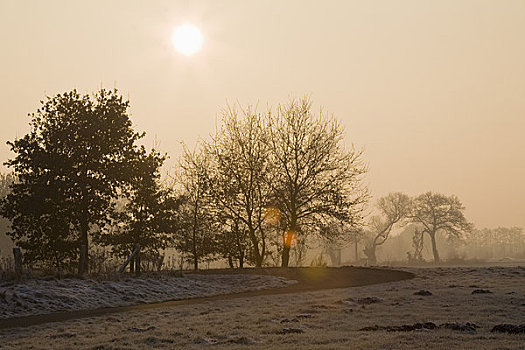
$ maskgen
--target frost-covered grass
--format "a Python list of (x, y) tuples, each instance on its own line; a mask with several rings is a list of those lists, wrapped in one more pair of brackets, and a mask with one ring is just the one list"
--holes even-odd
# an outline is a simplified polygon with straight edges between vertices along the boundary
[(126, 278), (114, 281), (100, 281), (92, 279), (34, 279), (21, 282), (0, 282), (0, 319), (64, 311), (133, 305), (163, 301), (193, 298), (255, 290), (284, 287), (294, 282), (275, 276), (245, 275), (210, 275), (188, 274), (183, 277), (167, 276), (158, 276), (154, 278)]
[[(525, 267), (497, 268), (462, 268), (439, 268), (407, 269), (417, 275), (414, 279), (360, 287), (290, 294), (229, 298), (197, 304), (133, 311), (32, 327), (0, 330), (1, 349), (145, 349), (149, 348), (172, 349), (350, 349), (525, 349), (525, 335), (490, 333), (492, 326), (499, 323), (525, 323)], [(449, 322), (474, 323), (480, 327), (473, 333), (442, 329), (409, 332), (359, 331), (363, 327), (375, 325), (401, 325), (427, 321), (438, 324)], [(376, 297), (378, 302), (367, 304), (356, 302), (367, 297)], [(493, 293), (471, 294), (474, 289), (488, 289)], [(433, 295), (414, 295), (421, 290), (429, 290)]]

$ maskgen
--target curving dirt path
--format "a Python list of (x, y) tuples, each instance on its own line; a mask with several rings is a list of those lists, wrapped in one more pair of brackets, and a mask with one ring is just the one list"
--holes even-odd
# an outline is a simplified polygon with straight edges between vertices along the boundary
[(60, 322), (69, 320), (103, 315), (120, 312), (187, 305), (198, 304), (210, 301), (266, 295), (297, 293), (328, 289), (355, 287), (410, 279), (414, 277), (413, 273), (402, 271), (385, 269), (356, 267), (324, 268), (308, 268), (268, 268), (226, 269), (205, 270), (197, 272), (203, 274), (251, 274), (279, 276), (298, 281), (298, 283), (282, 288), (261, 290), (188, 299), (167, 301), (140, 305), (62, 312), (40, 315), (26, 316), (0, 320), (0, 329), (25, 327), (52, 322)]

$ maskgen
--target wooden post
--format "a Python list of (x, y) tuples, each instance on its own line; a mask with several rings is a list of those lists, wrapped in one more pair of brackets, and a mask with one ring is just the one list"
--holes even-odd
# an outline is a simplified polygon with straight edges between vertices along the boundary
[(135, 248), (131, 255), (128, 257), (121, 267), (120, 266), (119, 273), (125, 272), (124, 271), (125, 269), (130, 262), (140, 250), (140, 244), (136, 243)]
[(80, 275), (82, 275), (86, 273), (86, 245), (81, 245), (80, 250), (79, 262), (78, 273)]
[(134, 273), (135, 271), (135, 257), (131, 258), (131, 259), (129, 263), (129, 271), (130, 273)]
[(140, 245), (138, 245), (138, 250), (135, 257), (135, 271), (136, 275), (139, 275), (141, 272), (141, 258), (140, 249)]
[(22, 253), (19, 247), (14, 247), (13, 250), (15, 266), (15, 271), (16, 277), (20, 277), (21, 276), (23, 271), (22, 264)]

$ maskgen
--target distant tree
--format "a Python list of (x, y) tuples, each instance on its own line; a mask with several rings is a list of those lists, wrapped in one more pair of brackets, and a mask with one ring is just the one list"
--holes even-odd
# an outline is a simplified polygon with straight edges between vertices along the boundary
[(15, 177), (14, 175), (10, 173), (4, 174), (5, 173), (0, 173), (0, 200), (6, 198), (7, 194), (11, 192), (11, 186), (15, 181)]
[(424, 231), (421, 231), (416, 228), (414, 231), (412, 239), (412, 246), (414, 250), (413, 256), (409, 254), (409, 262), (416, 261), (414, 262), (419, 262), (423, 261), (424, 236)]
[(233, 237), (237, 242), (230, 242), (238, 246), (244, 241), (240, 235), (246, 233), (251, 244), (250, 249), (251, 254), (247, 257), (258, 267), (262, 266), (267, 248), (267, 241), (264, 223), (264, 215), (266, 206), (270, 199), (270, 188), (268, 184), (272, 168), (269, 164), (268, 132), (263, 117), (250, 106), (244, 109), (240, 109), (229, 107), (222, 113), (221, 126), (208, 145), (206, 150), (213, 164), (214, 171), (209, 173), (210, 177), (210, 193), (218, 210), (217, 214), (229, 219), (231, 229), (224, 238), (230, 241)]
[(488, 228), (473, 230), (467, 240), (468, 247), (475, 252), (470, 252), (478, 255), (475, 257), (490, 258), (518, 257), (525, 255), (525, 234), (522, 227), (499, 227), (494, 229), (488, 229)]
[[(9, 230), (9, 220), (5, 218), (0, 215), (0, 254), (7, 254), (12, 247), (12, 242), (10, 238), (6, 234)], [(0, 172), (0, 202), (4, 199), (11, 190), (11, 185), (15, 182), (15, 177), (9, 173), (5, 174)]]
[(12, 229), (10, 234), (34, 261), (45, 261), (53, 258), (57, 263), (64, 258), (73, 259), (82, 246), (86, 257), (84, 263), (78, 267), (81, 274), (87, 271), (90, 228), (103, 225), (108, 213), (112, 209), (111, 201), (116, 195), (118, 187), (129, 181), (133, 173), (130, 160), (136, 156), (136, 142), (142, 135), (134, 132), (128, 113), (129, 102), (123, 100), (116, 90), (112, 91), (102, 89), (93, 96), (81, 95), (75, 90), (47, 98), (37, 112), (31, 115), (31, 130), (27, 135), (8, 144), (17, 156), (5, 163), (12, 168), (17, 179), (1, 208), (0, 213), (12, 221)]
[(214, 218), (210, 195), (210, 184), (209, 182), (210, 162), (207, 154), (201, 149), (191, 152), (185, 147), (183, 156), (180, 162), (180, 166), (181, 172), (179, 181), (182, 186), (182, 191), (180, 195), (180, 199), (181, 203), (177, 219), (178, 223), (178, 228), (174, 234), (175, 247), (184, 254), (189, 254), (195, 270), (199, 269), (199, 262), (203, 261), (207, 259), (218, 252), (218, 247), (214, 230), (217, 229), (220, 222)]
[(335, 242), (328, 240), (326, 240), (322, 243), (324, 243), (324, 248), (323, 252), (326, 252), (330, 258), (331, 266), (339, 266), (341, 265), (342, 257), (342, 247)]
[(394, 226), (402, 222), (410, 213), (410, 198), (405, 194), (397, 192), (398, 193), (391, 193), (384, 197), (378, 199), (376, 205), (379, 214), (372, 217), (369, 224), (369, 229), (371, 230), (373, 237), (365, 246), (364, 252), (367, 257), (370, 264), (377, 264), (376, 252), (376, 248), (386, 242)]
[(343, 224), (332, 224), (322, 229), (328, 231), (320, 236), (322, 236), (322, 243), (325, 251), (329, 256), (333, 266), (338, 266), (341, 262), (341, 249), (345, 246), (352, 246), (354, 253), (354, 261), (359, 263), (359, 244), (362, 244), (365, 240), (368, 234), (361, 226), (351, 227)]
[(421, 234), (427, 233), (431, 240), (434, 261), (438, 263), (440, 259), (436, 244), (436, 234), (440, 232), (447, 236), (454, 236), (458, 237), (471, 230), (473, 227), (466, 219), (464, 215), (464, 207), (460, 201), (455, 195), (447, 196), (437, 193), (427, 192), (416, 197), (413, 201), (413, 209), (410, 218), (413, 223), (420, 224), (421, 228)]
[(343, 130), (339, 123), (332, 118), (328, 118), (321, 112), (317, 117), (312, 113), (311, 102), (308, 98), (293, 100), (288, 104), (280, 106), (275, 114), (270, 114), (269, 136), (270, 158), (274, 173), (269, 184), (273, 193), (273, 203), (280, 211), (286, 230), (283, 236), (282, 266), (288, 266), (292, 242), (300, 235), (314, 234), (333, 236), (350, 230), (343, 230), (335, 232), (324, 229), (333, 223), (342, 224), (352, 227), (357, 225), (362, 219), (362, 208), (367, 199), (367, 191), (362, 187), (361, 178), (366, 171), (366, 167), (362, 159), (362, 152), (353, 150), (345, 150), (342, 144), (343, 138)]
[(95, 242), (105, 246), (110, 246), (113, 253), (123, 258), (129, 256), (137, 243), (141, 246), (142, 261), (146, 259), (154, 260), (160, 256), (160, 251), (168, 246), (175, 226), (174, 217), (179, 205), (178, 201), (173, 197), (168, 189), (162, 186), (160, 176), (160, 168), (167, 157), (154, 150), (147, 154), (142, 146), (133, 164), (133, 175), (130, 180), (130, 184), (122, 201), (123, 205), (111, 214), (111, 224), (107, 225), (98, 233), (93, 234)]

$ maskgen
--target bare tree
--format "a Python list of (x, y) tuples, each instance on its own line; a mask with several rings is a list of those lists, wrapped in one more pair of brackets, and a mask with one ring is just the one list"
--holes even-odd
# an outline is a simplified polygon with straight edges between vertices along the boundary
[(399, 223), (410, 214), (410, 198), (405, 194), (397, 192), (398, 193), (391, 193), (384, 197), (378, 199), (376, 206), (379, 212), (378, 215), (373, 216), (370, 221), (369, 226), (373, 233), (373, 238), (365, 247), (364, 252), (367, 257), (370, 264), (377, 264), (376, 252), (376, 248), (386, 242), (394, 226)]
[(250, 106), (244, 109), (229, 106), (222, 112), (222, 125), (206, 149), (214, 163), (214, 172), (210, 180), (211, 185), (211, 194), (222, 215), (230, 218), (233, 222), (230, 226), (234, 228), (233, 232), (240, 233), (239, 229), (244, 227), (251, 244), (251, 261), (258, 267), (262, 266), (267, 251), (267, 241), (264, 223), (265, 209), (269, 200), (270, 193), (269, 180), (270, 175), (268, 137), (264, 118)]
[(275, 171), (269, 183), (272, 190), (274, 203), (279, 209), (286, 228), (283, 238), (282, 267), (288, 266), (292, 241), (301, 235), (306, 235), (311, 233), (333, 235), (337, 235), (339, 231), (334, 232), (321, 229), (335, 222), (353, 227), (361, 221), (363, 206), (367, 199), (367, 191), (363, 187), (360, 180), (367, 168), (362, 159), (362, 152), (353, 149), (345, 150), (342, 144), (344, 134), (341, 125), (335, 120), (326, 116), (321, 112), (317, 117), (312, 113), (311, 102), (307, 97), (300, 100), (293, 100), (288, 104), (279, 106), (276, 114), (270, 114), (270, 136), (269, 140), (271, 161)]
[(199, 262), (216, 252), (216, 248), (215, 239), (212, 233), (212, 214), (210, 205), (209, 188), (209, 180), (210, 163), (206, 153), (201, 149), (192, 152), (185, 148), (183, 157), (180, 162), (181, 173), (180, 176), (180, 181), (182, 185), (181, 203), (179, 214), (178, 223), (179, 229), (175, 234), (176, 247), (184, 253), (189, 253), (195, 270), (199, 269)]
[(422, 229), (421, 234), (427, 233), (431, 239), (434, 261), (438, 264), (440, 260), (436, 244), (436, 233), (441, 232), (446, 235), (459, 237), (473, 228), (473, 225), (467, 221), (464, 215), (464, 207), (460, 201), (456, 196), (446, 196), (442, 194), (427, 192), (416, 197), (413, 202), (413, 209), (410, 217), (411, 221), (421, 225)]

